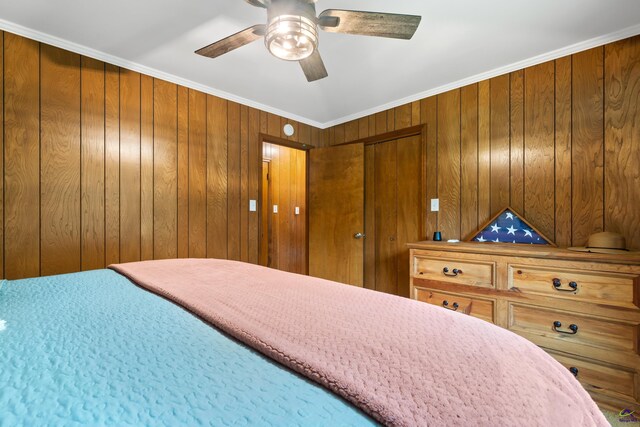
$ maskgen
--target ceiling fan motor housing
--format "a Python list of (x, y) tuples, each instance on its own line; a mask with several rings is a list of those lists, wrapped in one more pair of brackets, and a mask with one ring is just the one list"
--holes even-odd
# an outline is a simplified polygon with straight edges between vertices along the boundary
[(299, 61), (312, 55), (318, 46), (317, 20), (315, 6), (313, 2), (294, 0), (271, 0), (268, 9), (268, 19), (265, 44), (269, 51), (275, 56), (282, 59), (293, 61)]

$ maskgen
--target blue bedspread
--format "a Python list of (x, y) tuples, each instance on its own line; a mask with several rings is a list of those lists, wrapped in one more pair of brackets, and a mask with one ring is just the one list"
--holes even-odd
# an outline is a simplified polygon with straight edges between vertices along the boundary
[(174, 304), (139, 288), (120, 275), (110, 270), (97, 271), (5, 282), (0, 287), (0, 330), (0, 369), (0, 426), (90, 425), (137, 426), (196, 426), (257, 425), (261, 426), (320, 425), (374, 425), (368, 417), (336, 396), (231, 339)]

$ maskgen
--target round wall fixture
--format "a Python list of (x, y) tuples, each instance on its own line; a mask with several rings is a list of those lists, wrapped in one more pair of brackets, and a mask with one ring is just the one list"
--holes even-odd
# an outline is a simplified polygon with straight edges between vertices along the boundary
[(290, 124), (285, 124), (283, 128), (283, 131), (285, 135), (289, 137), (293, 135), (294, 133), (294, 127)]

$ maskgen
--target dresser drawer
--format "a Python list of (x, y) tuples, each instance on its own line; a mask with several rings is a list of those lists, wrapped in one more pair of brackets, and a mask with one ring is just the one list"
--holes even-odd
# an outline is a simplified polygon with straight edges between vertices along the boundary
[(452, 283), (492, 288), (495, 287), (495, 262), (472, 261), (449, 258), (420, 256), (415, 256), (413, 260), (413, 276), (417, 278)]
[(640, 276), (627, 274), (619, 274), (611, 272), (593, 272), (582, 270), (567, 270), (559, 268), (551, 268), (510, 264), (508, 268), (508, 278), (509, 288), (516, 290), (524, 294), (534, 294), (593, 303), (600, 303), (608, 305), (632, 308), (636, 308), (634, 297), (634, 285)]
[(616, 352), (637, 353), (638, 325), (592, 317), (587, 315), (549, 309), (509, 302), (508, 329), (525, 336), (540, 346), (576, 354), (576, 345), (582, 345)]
[(549, 352), (553, 357), (570, 370), (588, 391), (591, 391), (613, 395), (617, 394), (626, 400), (635, 401), (640, 400), (640, 396), (637, 386), (637, 373), (630, 370), (612, 365), (607, 365), (592, 361), (584, 360), (560, 354), (553, 352)]
[(449, 310), (467, 314), (484, 320), (492, 323), (494, 322), (495, 304), (494, 300), (473, 297), (473, 298), (456, 294), (431, 290), (418, 287), (414, 288), (415, 293), (414, 298), (417, 300), (449, 309)]

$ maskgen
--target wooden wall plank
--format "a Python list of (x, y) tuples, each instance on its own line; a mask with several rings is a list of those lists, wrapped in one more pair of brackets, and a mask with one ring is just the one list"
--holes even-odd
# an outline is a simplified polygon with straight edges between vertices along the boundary
[[(426, 147), (426, 170), (427, 172), (425, 185), (426, 189), (427, 206), (430, 207), (430, 200), (438, 197), (438, 186), (437, 182), (438, 176), (437, 172), (438, 168), (437, 137), (437, 97), (435, 96), (421, 100), (421, 123), (427, 126)], [(431, 238), (434, 232), (438, 230), (438, 212), (432, 212), (429, 210), (423, 213), (424, 217), (424, 238)]]
[(141, 240), (140, 179), (140, 154), (141, 150), (140, 139), (141, 132), (140, 101), (140, 74), (135, 72), (122, 69), (120, 73), (120, 184), (119, 190), (120, 194), (120, 262), (140, 261), (141, 257), (140, 244)]
[(267, 113), (267, 133), (270, 135), (280, 137), (281, 131), (280, 121), (280, 117), (271, 113)]
[[(364, 201), (364, 225), (365, 229), (364, 250), (363, 286), (368, 289), (376, 290), (376, 246), (377, 242), (376, 237), (376, 212), (375, 189), (376, 176), (375, 172), (376, 162), (376, 145), (368, 145), (364, 147), (365, 165), (365, 175), (364, 182), (365, 188)], [(368, 133), (368, 122), (366, 132)]]
[(87, 57), (81, 57), (81, 64), (81, 180), (81, 270), (105, 268), (105, 247), (104, 192), (105, 116), (105, 82), (104, 63)]
[(461, 89), (461, 108), (460, 127), (461, 131), (460, 184), (460, 218), (461, 238), (464, 238), (478, 228), (478, 114), (478, 85), (470, 85)]
[(572, 217), (572, 229), (573, 243), (577, 245), (585, 244), (589, 235), (595, 232), (603, 230), (604, 200), (604, 140), (603, 128), (604, 124), (603, 71), (603, 48), (601, 47), (574, 54), (572, 58), (572, 185), (573, 190)]
[(640, 124), (640, 108), (637, 103), (640, 98), (640, 38), (636, 37), (614, 43), (605, 47), (605, 129), (605, 215), (605, 230), (624, 234), (628, 248), (640, 249), (640, 216), (638, 210), (640, 203)]
[(178, 128), (177, 135), (177, 192), (178, 190), (177, 221), (178, 257), (183, 258), (189, 257), (189, 166), (190, 162), (189, 153), (189, 89), (182, 86), (178, 86), (177, 101), (177, 124)]
[(335, 132), (332, 143), (331, 142), (332, 145), (343, 144), (345, 141), (345, 124), (343, 123), (344, 124), (337, 125), (332, 128)]
[(524, 212), (524, 70), (519, 70), (510, 74), (510, 175), (509, 179), (510, 185), (510, 201), (509, 205), (519, 213)]
[[(309, 125), (300, 123), (298, 133), (299, 131), (299, 142), (305, 146), (309, 146), (311, 143), (311, 126)], [(251, 136), (251, 131), (250, 134)]]
[(41, 75), (41, 102), (40, 135), (41, 158), (40, 177), (41, 181), (40, 212), (41, 233), (40, 254), (40, 275), (51, 275), (79, 271), (81, 263), (80, 240), (80, 55), (42, 44), (40, 57)]
[(320, 129), (313, 127), (311, 128), (310, 137), (310, 143), (312, 147), (319, 147), (321, 146), (320, 133)]
[(571, 57), (565, 57), (555, 61), (555, 93), (555, 211), (555, 242), (558, 246), (567, 247), (572, 245), (571, 226), (572, 217), (571, 212), (572, 199), (571, 190), (572, 163), (571, 156), (571, 78)]
[[(375, 135), (379, 135), (384, 133), (387, 132), (387, 115), (386, 111), (384, 111), (375, 114)], [(370, 135), (372, 135), (371, 132)]]
[[(422, 201), (423, 197), (419, 181), (422, 173), (422, 141), (420, 136), (412, 136), (397, 140), (396, 168), (397, 186), (397, 224), (396, 255), (397, 287), (398, 295), (409, 297), (410, 271), (408, 260), (410, 255), (406, 244), (420, 240)], [(410, 185), (406, 184), (418, 182), (418, 185)]]
[(207, 257), (227, 259), (227, 248), (227, 151), (227, 101), (207, 94)]
[(105, 68), (105, 265), (120, 262), (120, 223), (120, 172), (119, 168), (120, 144), (120, 124), (119, 109), (120, 71), (118, 67), (108, 64)]
[(369, 117), (364, 117), (358, 120), (358, 138), (365, 138), (369, 136)]
[(509, 121), (509, 75), (503, 75), (490, 80), (490, 108), (491, 112), (490, 119), (490, 126), (491, 168), (490, 174), (491, 178), (491, 195), (490, 204), (492, 215), (496, 213), (501, 209), (509, 205), (510, 191), (509, 172), (510, 162), (509, 139), (510, 126)]
[(207, 112), (206, 97), (204, 93), (190, 89), (189, 94), (189, 138), (188, 142), (189, 148), (189, 237), (189, 257), (206, 257), (207, 213), (207, 195), (206, 190), (207, 168), (206, 137), (206, 116)]
[(154, 132), (154, 87), (153, 78), (142, 74), (141, 79), (141, 126), (140, 131), (141, 141), (140, 154), (141, 152), (140, 167), (140, 184), (141, 188), (140, 201), (141, 226), (140, 228), (141, 236), (140, 243), (142, 260), (149, 260), (154, 259), (154, 240), (153, 232), (154, 228), (153, 224), (154, 212), (153, 206), (154, 200), (154, 180), (153, 176), (154, 170), (154, 146), (153, 142)]
[(489, 220), (492, 214), (491, 209), (491, 139), (490, 126), (491, 122), (490, 85), (489, 80), (478, 82), (478, 223), (481, 224)]
[(40, 198), (39, 161), (40, 113), (39, 80), (40, 59), (38, 43), (9, 33), (4, 33), (4, 174), (5, 252), (4, 256), (5, 270), (5, 278), (10, 279), (39, 276), (40, 272), (40, 218), (39, 214)]
[(460, 90), (457, 89), (438, 95), (437, 133), (438, 143), (438, 197), (440, 201), (440, 210), (438, 220), (438, 227), (442, 234), (442, 239), (459, 239), (461, 234), (460, 225), (460, 129)]
[(549, 62), (525, 69), (525, 176), (525, 207), (523, 215), (539, 230), (550, 239), (554, 241), (554, 209), (554, 124), (555, 120), (554, 109), (555, 104), (554, 83), (554, 62)]
[(383, 292), (395, 294), (398, 292), (397, 271), (397, 203), (387, 203), (397, 199), (397, 189), (396, 185), (397, 179), (396, 159), (397, 153), (397, 142), (393, 140), (375, 145), (375, 213), (376, 265), (376, 290)]
[(396, 129), (395, 124), (395, 116), (394, 109), (390, 109), (389, 111), (388, 109), (386, 113), (387, 117), (387, 133)]
[(406, 128), (411, 126), (412, 118), (412, 105), (411, 103), (405, 104), (395, 108), (394, 110), (395, 118), (394, 124), (396, 129), (401, 129)]
[[(259, 201), (259, 190), (261, 183), (262, 153), (262, 143), (259, 138), (260, 126), (260, 111), (253, 108), (249, 108), (249, 184), (249, 199)], [(249, 212), (249, 229), (248, 236), (249, 240), (248, 244), (249, 262), (257, 264), (259, 260), (258, 256), (259, 252), (260, 231), (259, 216), (258, 211), (254, 212)], [(245, 204), (244, 209), (249, 209)], [(311, 138), (309, 131), (309, 139)]]
[(177, 86), (154, 78), (154, 233), (154, 259), (176, 258), (178, 254), (177, 227), (177, 182), (178, 178), (177, 159)]
[(239, 238), (240, 244), (240, 260), (247, 263), (249, 259), (249, 171), (250, 167), (249, 160), (249, 107), (241, 105), (240, 110), (240, 201), (239, 205), (240, 213), (240, 234)]
[(411, 105), (412, 115), (411, 124), (412, 126), (419, 125), (421, 122), (421, 102), (419, 101), (413, 101)]
[(359, 124), (358, 120), (353, 120), (351, 121), (346, 123), (345, 126), (345, 141), (348, 142), (354, 141), (358, 139), (359, 139)]
[(240, 105), (234, 102), (229, 101), (227, 113), (228, 128), (227, 147), (227, 168), (228, 228), (228, 236), (227, 240), (228, 244), (228, 258), (234, 260), (240, 260), (240, 230), (241, 226), (240, 217), (241, 190), (240, 186), (241, 174), (241, 168), (240, 123)]

